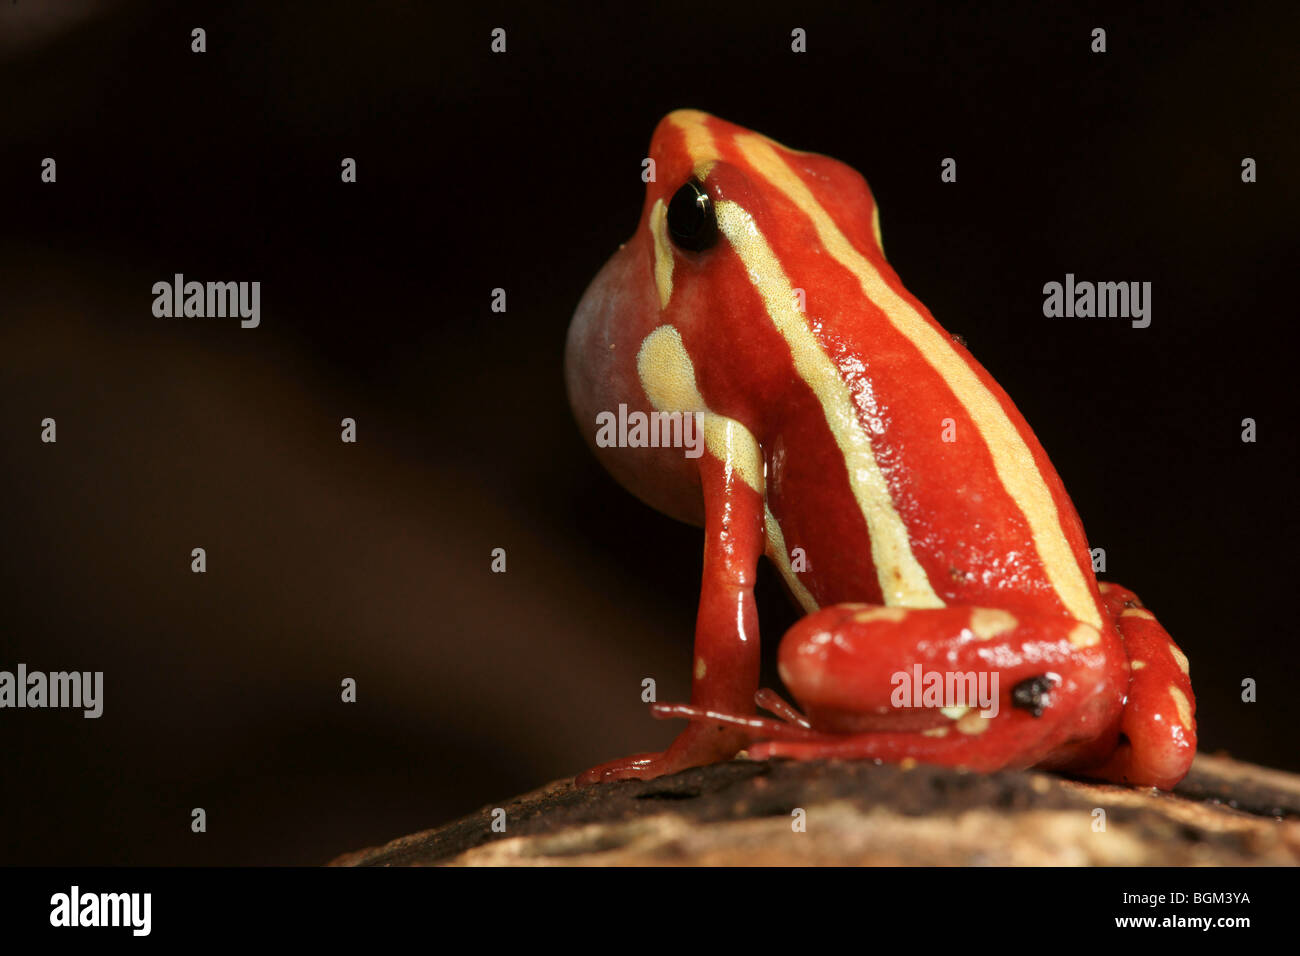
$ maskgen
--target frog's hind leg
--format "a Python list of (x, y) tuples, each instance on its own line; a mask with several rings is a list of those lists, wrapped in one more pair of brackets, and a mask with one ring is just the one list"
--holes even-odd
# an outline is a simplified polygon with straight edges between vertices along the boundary
[(1119, 728), (1122, 735), (1118, 746), (1103, 764), (1079, 771), (1087, 775), (1131, 785), (1171, 788), (1186, 775), (1196, 751), (1195, 700), (1191, 689), (1188, 659), (1133, 592), (1116, 584), (1100, 583), (1102, 599), (1122, 639), (1130, 670), (1127, 698)]
[(921, 609), (848, 604), (824, 608), (796, 624), (780, 645), (780, 669), (783, 680), (806, 711), (814, 732), (782, 724), (747, 749), (751, 757), (874, 759), (895, 762), (909, 759), (982, 771), (1031, 766), (1080, 742), (1115, 733), (1126, 674), (1118, 636), (1109, 627), (1101, 630), (1063, 616), (963, 606)]

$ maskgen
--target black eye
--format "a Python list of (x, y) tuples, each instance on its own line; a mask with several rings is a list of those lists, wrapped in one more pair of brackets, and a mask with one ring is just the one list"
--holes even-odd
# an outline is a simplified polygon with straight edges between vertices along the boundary
[(673, 243), (685, 250), (697, 252), (710, 248), (716, 242), (717, 228), (713, 205), (702, 183), (692, 178), (677, 190), (668, 206), (667, 215), (668, 230)]

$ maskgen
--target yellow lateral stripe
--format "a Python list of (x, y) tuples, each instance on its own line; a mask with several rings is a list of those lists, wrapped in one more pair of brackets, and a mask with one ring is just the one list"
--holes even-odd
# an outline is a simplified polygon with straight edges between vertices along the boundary
[(642, 342), (637, 359), (638, 371), (644, 390), (658, 412), (701, 412), (706, 446), (714, 457), (737, 470), (743, 480), (764, 498), (766, 553), (778, 568), (798, 602), (809, 613), (818, 610), (818, 603), (793, 571), (779, 522), (766, 504), (764, 468), (759, 443), (743, 424), (712, 412), (698, 390), (692, 361), (676, 328), (670, 325), (663, 325), (652, 331)]
[(789, 551), (780, 525), (770, 508), (765, 502), (767, 548), (766, 553), (778, 569), (790, 590), (805, 612), (811, 614), (819, 609), (819, 604), (794, 571), (791, 564)]
[(1049, 581), (1069, 613), (1076, 619), (1101, 628), (1101, 620), (1095, 601), (1062, 529), (1057, 507), (1024, 439), (1011, 422), (998, 401), (946, 339), (884, 281), (883, 277), (850, 243), (796, 173), (788, 166), (765, 137), (749, 134), (736, 137), (736, 145), (750, 165), (810, 218), (826, 251), (857, 278), (865, 296), (881, 309), (892, 325), (914, 344), (958, 398), (990, 450), (999, 479), (1025, 516)]
[(829, 428), (843, 456), (850, 486), (868, 527), (874, 563), (885, 604), (920, 608), (944, 606), (912, 551), (908, 530), (894, 507), (892, 495), (872, 449), (870, 438), (863, 429), (853, 397), (839, 369), (824, 351), (796, 306), (793, 290), (779, 260), (749, 213), (733, 201), (722, 201), (715, 206), (719, 230), (726, 237), (741, 260), (771, 319), (789, 347), (795, 370), (807, 384), (820, 403)]
[(650, 213), (649, 223), (654, 253), (654, 276), (662, 310), (667, 308), (672, 295), (674, 258), (666, 231), (666, 207), (662, 199), (657, 199)]
[(743, 424), (712, 412), (697, 388), (693, 364), (677, 329), (671, 325), (661, 325), (648, 334), (642, 342), (637, 357), (638, 373), (644, 390), (657, 411), (672, 412), (699, 412), (706, 446), (713, 456), (736, 470), (747, 485), (765, 497), (764, 465), (758, 442)]

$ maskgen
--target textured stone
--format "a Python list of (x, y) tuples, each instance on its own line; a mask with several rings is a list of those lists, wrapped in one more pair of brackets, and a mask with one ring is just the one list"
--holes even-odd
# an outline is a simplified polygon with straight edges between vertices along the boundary
[[(492, 806), (441, 827), (339, 857), (331, 865), (1022, 865), (1294, 865), (1300, 862), (1300, 778), (1220, 757), (1199, 756), (1190, 775), (1173, 794), (1086, 782), (1037, 771), (974, 774), (921, 765), (908, 768), (864, 762), (728, 762), (646, 782), (628, 781), (579, 790), (563, 780), (505, 802), (506, 832), (492, 832)], [(804, 810), (805, 832), (794, 830), (795, 810)], [(1098, 808), (1105, 812), (1105, 830), (1095, 829)]]

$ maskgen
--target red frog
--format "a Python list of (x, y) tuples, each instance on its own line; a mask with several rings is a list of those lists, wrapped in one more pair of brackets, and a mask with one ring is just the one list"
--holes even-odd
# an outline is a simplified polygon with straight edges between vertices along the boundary
[[(695, 635), (691, 704), (653, 705), (654, 715), (691, 721), (667, 750), (615, 760), (581, 774), (578, 783), (657, 776), (734, 757), (906, 759), (983, 771), (1038, 766), (1134, 785), (1172, 788), (1188, 771), (1197, 743), (1187, 658), (1131, 590), (1096, 581), (1081, 520), (1043, 448), (1002, 387), (903, 285), (884, 257), (877, 206), (862, 175), (835, 159), (789, 149), (764, 136), (701, 112), (681, 110), (664, 117), (652, 137), (646, 199), (637, 231), (595, 276), (567, 332), (566, 377), (571, 406), (600, 459), (619, 482), (655, 509), (705, 528), (704, 568)], [(758, 684), (761, 648), (753, 590), (757, 561), (766, 553), (807, 615), (786, 632), (779, 649), (779, 675), (803, 713)], [(701, 449), (674, 447), (674, 442), (597, 441), (597, 423), (618, 415), (699, 431)]]

